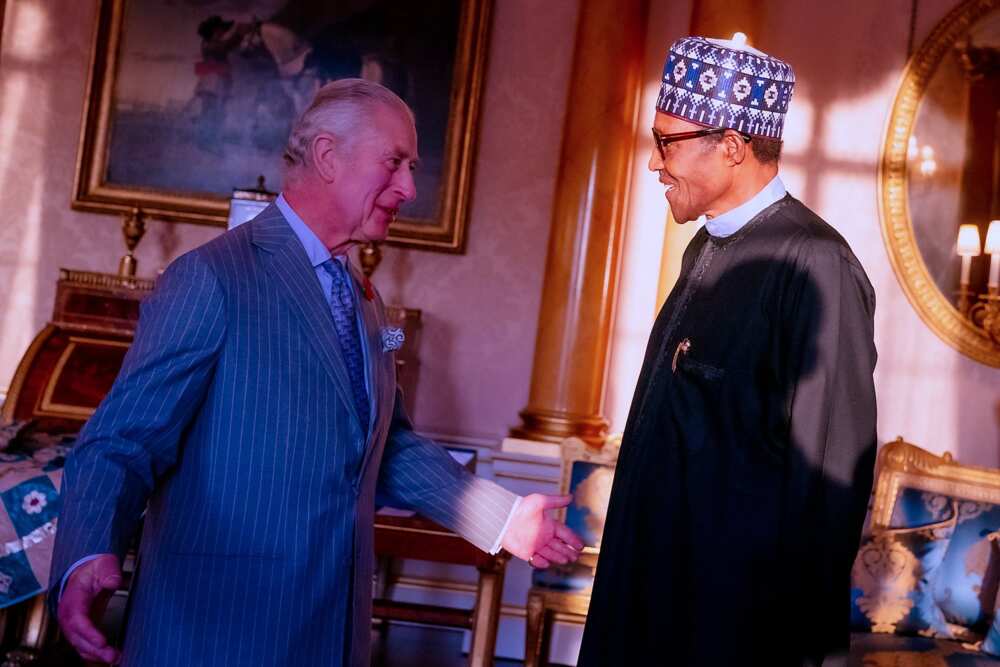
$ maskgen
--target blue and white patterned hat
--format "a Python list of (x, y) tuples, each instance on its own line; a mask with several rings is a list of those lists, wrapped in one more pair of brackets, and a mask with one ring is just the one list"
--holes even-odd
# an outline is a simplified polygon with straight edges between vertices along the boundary
[(732, 40), (718, 40), (699, 37), (684, 37), (671, 46), (663, 72), (661, 87), (656, 106), (659, 111), (705, 126), (729, 128), (755, 136), (780, 139), (795, 80), (793, 71), (787, 63), (747, 46), (743, 34), (737, 33)]

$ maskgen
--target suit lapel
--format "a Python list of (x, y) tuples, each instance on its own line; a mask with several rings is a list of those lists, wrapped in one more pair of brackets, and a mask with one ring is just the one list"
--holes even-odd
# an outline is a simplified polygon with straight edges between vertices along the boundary
[(373, 288), (367, 291), (364, 286), (368, 281), (357, 267), (348, 262), (355, 285), (356, 300), (359, 306), (363, 328), (363, 342), (367, 350), (367, 367), (369, 382), (368, 390), (372, 405), (372, 432), (377, 431), (375, 427), (385, 410), (384, 393), (387, 383), (383, 367), (387, 353), (382, 349), (381, 332), (384, 322), (384, 315), (376, 299)]
[[(252, 222), (253, 243), (264, 251), (262, 263), (279, 291), (299, 316), (298, 321), (324, 367), (332, 379), (337, 392), (351, 413), (358, 422), (357, 411), (350, 393), (350, 383), (349, 376), (336, 335), (328, 301), (324, 297), (314, 269), (310, 264), (304, 249), (278, 208), (273, 203)], [(361, 427), (362, 432), (367, 433), (367, 428)]]
[(367, 349), (369, 392), (371, 408), (371, 418), (369, 436), (362, 467), (364, 472), (375, 445), (379, 441), (392, 416), (395, 397), (395, 376), (394, 355), (384, 350), (381, 337), (382, 328), (385, 326), (384, 309), (373, 288), (366, 290), (365, 285), (368, 281), (360, 271), (353, 264), (348, 263), (355, 282), (355, 291), (359, 305), (364, 331), (363, 339)]

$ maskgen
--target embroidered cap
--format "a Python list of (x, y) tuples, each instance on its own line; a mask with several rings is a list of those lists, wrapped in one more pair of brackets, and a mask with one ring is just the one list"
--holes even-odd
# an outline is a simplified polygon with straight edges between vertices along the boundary
[(746, 36), (737, 32), (730, 41), (691, 36), (677, 40), (670, 48), (656, 105), (658, 110), (703, 126), (730, 128), (753, 136), (781, 139), (785, 117), (796, 78), (789, 64), (746, 45)]

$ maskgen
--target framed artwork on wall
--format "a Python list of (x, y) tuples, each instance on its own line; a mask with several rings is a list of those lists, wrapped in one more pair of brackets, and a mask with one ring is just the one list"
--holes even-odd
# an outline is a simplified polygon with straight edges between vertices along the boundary
[(144, 216), (172, 221), (225, 226), (232, 190), (250, 187), (263, 174), (268, 190), (280, 189), (283, 148), (292, 123), (321, 85), (337, 78), (360, 77), (381, 82), (409, 103), (416, 116), (421, 162), (416, 175), (418, 199), (402, 210), (389, 235), (389, 243), (452, 252), (463, 251), (492, 0), (353, 0), (335, 3), (323, 0), (100, 0), (82, 127), (72, 206), (82, 210), (120, 214), (139, 209)]

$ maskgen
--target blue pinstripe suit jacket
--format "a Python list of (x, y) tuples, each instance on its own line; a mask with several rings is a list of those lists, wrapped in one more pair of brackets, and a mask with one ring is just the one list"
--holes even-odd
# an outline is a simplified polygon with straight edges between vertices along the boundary
[(360, 298), (371, 376), (372, 416), (369, 424), (359, 424), (327, 301), (302, 246), (278, 209), (272, 205), (254, 220), (173, 261), (143, 306), (135, 339), (114, 387), (85, 427), (66, 467), (51, 581), (58, 582), (69, 566), (85, 555), (100, 553), (123, 555), (145, 509), (140, 573), (134, 588), (124, 650), (125, 665), (369, 665), (374, 499), (376, 492), (456, 530), (480, 548), (489, 549), (501, 531), (516, 497), (493, 483), (470, 476), (439, 446), (414, 434), (399, 401), (392, 354), (383, 351), (379, 330), (385, 323), (381, 301)]

